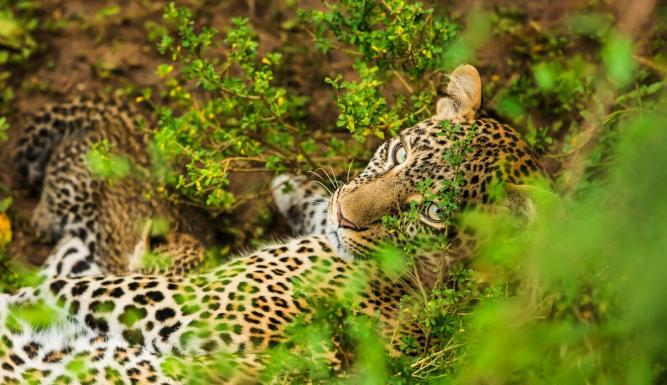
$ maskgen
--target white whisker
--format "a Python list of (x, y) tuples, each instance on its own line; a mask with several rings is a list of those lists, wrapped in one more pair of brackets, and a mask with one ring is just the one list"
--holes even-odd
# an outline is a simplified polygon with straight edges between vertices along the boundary
[(314, 171), (313, 172), (323, 181), (325, 181), (323, 177), (319, 175), (319, 171), (322, 171), (326, 176), (328, 180), (328, 182), (335, 186), (335, 184), (325, 169), (321, 167)]
[(328, 167), (330, 168), (334, 181), (333, 179), (334, 187), (337, 188), (343, 185), (343, 183), (337, 179), (335, 172), (331, 166)]
[[(313, 182), (318, 184), (324, 188), (329, 194), (330, 195), (334, 194), (332, 192), (326, 185), (319, 181), (313, 181)], [(316, 196), (315, 194), (311, 195), (314, 196), (319, 197), (325, 199), (329, 199), (322, 196)]]
[(347, 172), (346, 180), (345, 184), (349, 183), (351, 168), (354, 161), (354, 159), (353, 157), (349, 164)]

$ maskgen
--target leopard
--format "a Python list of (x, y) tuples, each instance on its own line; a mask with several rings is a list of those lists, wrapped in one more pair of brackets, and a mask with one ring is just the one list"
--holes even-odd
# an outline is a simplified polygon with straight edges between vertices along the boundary
[[(39, 200), (33, 212), (31, 226), (39, 240), (56, 243), (40, 273), (48, 277), (138, 272), (144, 269), (155, 270), (155, 266), (144, 266), (142, 258), (147, 251), (170, 256), (179, 255), (161, 268), (165, 274), (184, 274), (199, 266), (204, 257), (205, 247), (214, 241), (213, 223), (205, 213), (176, 204), (159, 193), (159, 187), (144, 175), (151, 168), (149, 132), (141, 127), (148, 121), (135, 105), (126, 103), (117, 97), (96, 95), (79, 97), (49, 105), (24, 119), (25, 128), (17, 144), (13, 159), (24, 186), (32, 193), (39, 194)], [(105, 144), (110, 150), (110, 156), (126, 160), (132, 167), (133, 175), (109, 180), (96, 175), (91, 171), (89, 155), (96, 145)], [(158, 230), (156, 223), (168, 224), (168, 231)]]
[[(332, 298), (353, 296), (354, 312), (375, 321), (391, 356), (400, 356), (399, 341), (408, 334), (421, 344), (427, 343), (424, 331), (401, 315), (401, 304), (414, 298), (421, 276), (446, 277), (448, 267), (470, 245), (462, 231), (450, 231), (451, 247), (428, 249), (413, 256), (419, 274), (388, 272), (374, 261), (373, 252), (382, 239), (396, 231), (381, 219), (398, 213), (402, 232), (416, 238), (420, 232), (439, 233), (449, 230), (433, 198), (442, 184), (423, 181), (447, 181), (457, 173), (446, 154), (457, 138), (470, 137), (469, 148), (460, 167), (464, 182), (456, 197), (459, 207), (485, 207), (516, 212), (519, 219), (536, 215), (535, 208), (522, 186), (528, 186), (532, 179), (546, 174), (539, 157), (512, 127), (481, 115), (481, 79), (475, 66), (461, 65), (450, 74), (445, 95), (436, 102), (435, 115), (383, 141), (361, 173), (326, 197), (300, 175), (282, 175), (272, 182), (277, 206), (294, 226), (295, 235), (283, 242), (276, 242), (239, 256), (212, 269), (181, 276), (159, 274), (95, 275), (50, 278), (39, 285), (0, 298), (0, 378), (6, 383), (23, 383), (32, 378), (40, 378), (43, 383), (118, 383), (175, 384), (185, 382), (184, 374), (164, 369), (168, 360), (199, 360), (222, 353), (237, 370), (230, 373), (214, 372), (214, 383), (259, 383), (268, 351), (286, 341), (286, 328), (296, 320), (307, 322), (313, 318), (318, 304)], [(48, 307), (61, 316), (50, 325), (36, 326), (9, 310), (38, 304)], [(71, 375), (64, 370), (73, 359), (85, 361), (88, 372)], [(499, 200), (493, 197), (491, 185), (499, 180), (511, 191)], [(441, 135), (445, 124), (456, 124), (459, 128), (455, 137)], [(419, 215), (399, 215), (421, 199)], [(325, 352), (335, 366), (344, 352)], [(426, 195), (423, 186), (433, 190)]]

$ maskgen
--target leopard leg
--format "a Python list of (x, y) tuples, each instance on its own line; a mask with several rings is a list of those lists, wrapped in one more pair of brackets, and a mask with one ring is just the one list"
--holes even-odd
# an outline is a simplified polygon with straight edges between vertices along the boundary
[(48, 278), (70, 276), (74, 276), (95, 275), (102, 274), (103, 270), (96, 262), (91, 251), (90, 246), (80, 237), (76, 235), (67, 235), (60, 240), (46, 260), (40, 272), (41, 275)]
[(99, 97), (91, 98), (81, 97), (65, 102), (51, 105), (26, 118), (25, 128), (13, 154), (13, 158), (20, 175), (24, 178), (24, 184), (36, 192), (40, 190), (42, 182), (46, 175), (46, 168), (53, 153), (60, 143), (66, 139), (87, 134), (96, 130), (104, 124), (105, 112), (111, 105), (117, 110), (121, 108), (118, 100)]
[(97, 233), (96, 184), (85, 161), (89, 146), (82, 142), (65, 139), (56, 148), (47, 168), (40, 200), (33, 213), (32, 224), (38, 237), (46, 241), (59, 240), (48, 259), (42, 273), (48, 276), (88, 275), (99, 273), (101, 266), (96, 264)]
[(70, 141), (66, 140), (56, 148), (47, 168), (44, 180), (44, 184), (39, 201), (33, 213), (31, 222), (38, 238), (47, 241), (57, 240), (60, 236), (64, 235), (64, 229), (69, 225), (94, 219), (96, 202), (94, 194), (95, 186), (98, 182), (94, 180), (88, 167), (85, 158), (89, 149), (88, 145), (79, 141)]
[[(5, 384), (163, 384), (175, 385), (180, 383), (164, 372), (161, 367), (163, 357), (147, 348), (129, 344), (123, 339), (107, 335), (85, 332), (76, 329), (73, 325), (65, 323), (58, 332), (47, 332), (39, 334), (27, 333), (14, 333), (0, 337), (0, 361), (3, 365), (0, 371), (0, 383)], [(77, 366), (69, 366), (74, 361), (81, 363)]]
[[(165, 238), (165, 242), (151, 249), (150, 244), (150, 240), (146, 234), (137, 244), (133, 252), (129, 257), (129, 272), (133, 273), (150, 274), (157, 274), (173, 276), (184, 276), (193, 271), (197, 270), (202, 266), (205, 256), (205, 248), (198, 240), (187, 233), (169, 233)], [(149, 256), (155, 257), (153, 261), (148, 261)]]
[(272, 189), (275, 202), (281, 214), (287, 219), (295, 234), (300, 235), (311, 235), (325, 234), (329, 201), (329, 194), (323, 186), (316, 182), (309, 180), (304, 176), (288, 174), (282, 174), (273, 179), (272, 184)]

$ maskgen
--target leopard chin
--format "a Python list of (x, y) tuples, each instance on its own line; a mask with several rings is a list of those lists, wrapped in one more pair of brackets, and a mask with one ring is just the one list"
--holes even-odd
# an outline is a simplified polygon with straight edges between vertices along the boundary
[(331, 244), (333, 248), (340, 258), (346, 261), (353, 261), (355, 258), (354, 254), (350, 253), (345, 247), (340, 240), (337, 230), (326, 229), (326, 235)]

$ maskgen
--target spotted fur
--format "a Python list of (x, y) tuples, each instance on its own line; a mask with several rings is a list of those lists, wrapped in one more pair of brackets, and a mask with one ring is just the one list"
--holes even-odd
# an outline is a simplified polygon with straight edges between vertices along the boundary
[[(99, 273), (127, 273), (129, 265), (141, 269), (141, 259), (150, 239), (144, 234), (147, 220), (167, 220), (172, 233), (191, 234), (195, 240), (210, 240), (211, 232), (204, 224), (208, 223), (203, 216), (193, 218), (184, 214), (181, 208), (159, 198), (151, 184), (139, 178), (126, 178), (109, 182), (93, 176), (86, 159), (93, 145), (104, 140), (108, 141), (114, 155), (128, 157), (137, 172), (148, 169), (150, 162), (146, 149), (149, 145), (146, 133), (139, 129), (135, 121), (141, 114), (133, 108), (113, 98), (78, 98), (69, 102), (48, 106), (28, 119), (25, 131), (18, 144), (14, 159), (20, 174), (28, 187), (41, 193), (39, 202), (33, 214), (32, 225), (40, 239), (58, 241), (57, 246), (47, 260), (47, 267), (44, 271), (52, 276), (87, 275)], [(175, 261), (174, 272), (187, 270), (201, 259), (203, 249), (201, 245), (188, 254), (182, 252)], [(161, 250), (178, 249), (179, 245), (160, 245)]]
[[(81, 340), (105, 339), (106, 351), (135, 349), (127, 365), (120, 364), (122, 375), (130, 375), (145, 367), (147, 376), (134, 380), (123, 377), (121, 383), (169, 383), (161, 367), (171, 357), (203, 357), (222, 352), (237, 357), (248, 365), (242, 373), (251, 377), (261, 370), (266, 349), (285, 341), (285, 327), (298, 318), (307, 322), (318, 305), (333, 297), (353, 295), (354, 311), (377, 320), (392, 354), (398, 354), (397, 344), (403, 335), (410, 334), (418, 343), (425, 344), (426, 336), (419, 328), (403, 319), (400, 310), (402, 301), (411, 301), (422, 274), (437, 277), (446, 266), (451, 254), (462, 248), (428, 250), (414, 257), (419, 276), (394, 277), (365, 257), (388, 230), (381, 222), (382, 216), (399, 212), (412, 200), (423, 199), (414, 185), (428, 178), (438, 181), (452, 177), (453, 171), (443, 155), (452, 142), (439, 136), (442, 119), (461, 125), (461, 135), (475, 127), (471, 151), (463, 165), (465, 185), (458, 198), (461, 206), (500, 204), (489, 200), (489, 187), (495, 178), (514, 185), (540, 171), (539, 160), (511, 128), (490, 119), (477, 117), (479, 82), (475, 82), (476, 69), (466, 66), (454, 71), (446, 100), (438, 103), (438, 112), (433, 118), (405, 130), (379, 147), (365, 171), (349, 183), (342, 186), (323, 204), (302, 178), (291, 176), (280, 177), (273, 185), (294, 184), (292, 190), (275, 190), (277, 205), (299, 231), (322, 231), (321, 219), (326, 218), (325, 235), (305, 235), (262, 248), (209, 271), (185, 276), (145, 275), (70, 277), (49, 279), (37, 288), (27, 288), (11, 296), (0, 297), (0, 339), (3, 343), (0, 359), (12, 367), (0, 371), (0, 378), (7, 382), (23, 380), (30, 371), (57, 370), (44, 362), (44, 357), (56, 347), (54, 361), (62, 362), (72, 359), (81, 349), (61, 349)], [(45, 330), (14, 322), (6, 323), (11, 309), (39, 302), (48, 304), (67, 316), (64, 321)], [(407, 233), (448, 231), (444, 225), (422, 219), (401, 223)], [(46, 347), (37, 336), (46, 332), (53, 336)], [(92, 357), (95, 353), (88, 348), (83, 356)], [(399, 144), (402, 148), (400, 158), (394, 155)], [(59, 326), (64, 332), (53, 333)], [(10, 341), (24, 341), (19, 346)], [(71, 383), (85, 383), (75, 378)], [(306, 202), (320, 202), (313, 206)]]
[(304, 176), (300, 175), (283, 174), (273, 179), (271, 186), (275, 203), (282, 215), (287, 219), (290, 226), (296, 235), (309, 235), (326, 234), (328, 208), (330, 195), (323, 185), (317, 182), (311, 181)]

